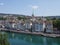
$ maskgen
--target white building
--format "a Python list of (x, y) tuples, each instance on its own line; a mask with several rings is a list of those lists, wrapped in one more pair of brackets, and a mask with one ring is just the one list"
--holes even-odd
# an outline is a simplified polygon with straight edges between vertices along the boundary
[(21, 30), (25, 30), (24, 24), (22, 23), (17, 23), (17, 29)]
[(52, 21), (47, 21), (46, 24), (46, 32), (51, 33), (53, 32), (53, 26)]
[(25, 25), (24, 23), (25, 29), (31, 29), (31, 22), (29, 20), (25, 20)]
[(32, 23), (32, 31), (36, 32), (34, 31), (38, 32), (42, 32), (43, 30), (43, 22), (41, 23), (40, 21), (36, 22), (36, 21)]
[(25, 28), (23, 24), (21, 23), (6, 23), (5, 26), (6, 28), (13, 29), (25, 30)]

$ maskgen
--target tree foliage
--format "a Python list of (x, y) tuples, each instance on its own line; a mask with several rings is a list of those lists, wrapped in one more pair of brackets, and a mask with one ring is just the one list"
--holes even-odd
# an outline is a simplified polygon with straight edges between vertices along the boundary
[(53, 20), (53, 26), (54, 28), (58, 28), (59, 31), (60, 29), (60, 20)]
[(25, 17), (17, 17), (18, 20), (22, 20), (21, 19), (25, 20), (27, 18)]
[(7, 18), (0, 17), (0, 20), (6, 20)]
[(0, 33), (0, 45), (10, 45), (7, 38), (8, 38), (7, 34), (4, 34)]

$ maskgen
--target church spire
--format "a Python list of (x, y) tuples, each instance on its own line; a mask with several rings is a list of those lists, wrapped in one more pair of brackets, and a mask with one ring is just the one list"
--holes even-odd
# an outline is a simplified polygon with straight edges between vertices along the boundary
[(34, 17), (34, 14), (32, 12), (32, 17)]
[(34, 17), (34, 8), (32, 11), (32, 17)]

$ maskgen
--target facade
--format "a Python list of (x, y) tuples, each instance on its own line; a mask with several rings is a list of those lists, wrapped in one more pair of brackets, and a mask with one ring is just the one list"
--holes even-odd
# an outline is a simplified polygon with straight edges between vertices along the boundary
[(28, 30), (32, 30), (32, 32), (44, 32), (45, 27), (46, 28), (46, 32), (51, 33), (49, 32), (53, 32), (53, 25), (51, 21), (46, 21), (46, 22), (39, 20), (41, 21), (35, 20), (37, 21), (32, 22), (34, 21), (30, 22), (32, 21), (25, 21), (25, 23), (20, 22), (22, 23), (18, 22), (19, 23), (11, 23), (7, 22), (5, 25), (6, 28), (14, 29), (25, 30), (23, 31)]
[(20, 30), (25, 30), (24, 24), (22, 23), (17, 23), (17, 29)]
[(5, 21), (4, 20), (0, 20), (0, 28), (4, 28), (4, 25)]
[(6, 27), (4, 28), (11, 29), (16, 29), (15, 26), (16, 28), (16, 23), (14, 23), (6, 22), (4, 26)]
[[(32, 32), (44, 32), (44, 31), (48, 33), (52, 33), (53, 31), (53, 26), (52, 21), (45, 21), (39, 20), (41, 21), (36, 21), (32, 22)], [(46, 29), (46, 30), (45, 31), (45, 29)]]
[(46, 26), (46, 32), (52, 33), (53, 31), (53, 26), (52, 21), (47, 21)]
[[(52, 21), (48, 21), (44, 18), (41, 18), (41, 20), (37, 20), (33, 15), (31, 19), (28, 19), (24, 21), (22, 20), (24, 19), (20, 20), (16, 20), (16, 17), (14, 17), (14, 18), (10, 16), (11, 17), (6, 18), (9, 19), (5, 22), (3, 22), (3, 23), (5, 27), (6, 28), (11, 29), (24, 30), (24, 31), (27, 30), (31, 30), (33, 32), (45, 32), (43, 31), (48, 32), (53, 32), (53, 26)], [(1, 24), (1, 20), (0, 22)], [(45, 31), (45, 29), (46, 29), (46, 30)]]
[(33, 22), (32, 25), (32, 31), (35, 32), (35, 31), (38, 32), (42, 32), (43, 30), (43, 23), (39, 22)]
[(30, 28), (31, 30), (31, 21), (27, 20), (25, 20), (25, 25), (24, 23), (25, 29), (29, 30)]
[(25, 29), (22, 23), (9, 23), (5, 24), (5, 27), (11, 29), (15, 29), (24, 30)]

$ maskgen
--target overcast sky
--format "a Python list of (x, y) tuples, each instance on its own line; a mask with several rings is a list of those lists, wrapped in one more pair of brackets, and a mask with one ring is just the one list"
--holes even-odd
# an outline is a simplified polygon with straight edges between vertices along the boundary
[(0, 0), (0, 13), (8, 13), (19, 14), (30, 15), (31, 16), (34, 9), (34, 15), (37, 16), (37, 15), (40, 16), (51, 16), (60, 15), (60, 0)]

